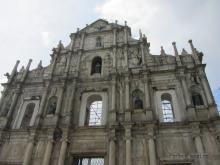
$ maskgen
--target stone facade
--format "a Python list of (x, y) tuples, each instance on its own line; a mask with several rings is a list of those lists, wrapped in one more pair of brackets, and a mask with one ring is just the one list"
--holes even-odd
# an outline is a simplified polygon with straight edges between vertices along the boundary
[[(26, 67), (17, 72), (18, 60), (11, 74), (6, 74), (8, 82), (3, 84), (4, 88), (0, 104), (0, 164), (5, 165), (88, 165), (168, 165), (220, 165), (220, 121), (213, 96), (204, 70), (206, 65), (201, 62), (203, 54), (195, 49), (191, 40), (189, 42), (192, 52), (188, 54), (184, 49), (180, 55), (174, 42), (174, 55), (168, 55), (161, 46), (161, 55), (152, 55), (149, 48), (150, 44), (145, 36), (140, 32), (140, 39), (132, 39), (130, 27), (108, 22), (101, 19), (70, 35), (71, 43), (66, 47), (60, 42), (51, 55), (51, 62), (49, 66), (42, 68), (41, 61), (35, 70), (29, 70), (32, 61), (31, 59)], [(92, 112), (93, 103), (101, 104)]]

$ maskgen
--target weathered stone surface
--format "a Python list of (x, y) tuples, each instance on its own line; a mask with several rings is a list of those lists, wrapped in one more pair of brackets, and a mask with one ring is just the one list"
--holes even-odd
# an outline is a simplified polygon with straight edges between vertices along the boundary
[[(150, 44), (145, 36), (140, 33), (140, 39), (132, 39), (130, 27), (107, 22), (101, 19), (70, 35), (71, 43), (65, 47), (61, 42), (52, 50), (50, 66), (42, 67), (41, 61), (36, 69), (29, 70), (31, 59), (28, 66), (17, 72), (18, 60), (11, 74), (7, 74), (8, 82), (3, 84), (4, 88), (0, 104), (0, 136), (1, 140), (0, 151), (0, 164), (51, 165), (73, 165), (73, 158), (103, 157), (106, 165), (153, 165), (187, 163), (198, 165), (220, 165), (220, 122), (215, 103), (204, 71), (205, 65), (201, 60), (202, 53), (196, 51), (190, 39), (189, 43), (192, 49), (192, 54), (184, 51), (179, 55), (174, 42), (174, 55), (167, 55), (163, 47), (160, 55), (152, 55), (149, 50)], [(29, 103), (35, 103), (34, 111), (25, 127), (20, 128)], [(93, 73), (92, 64), (97, 57), (102, 60), (99, 63), (101, 73), (97, 72)], [(92, 117), (92, 103), (97, 101), (102, 102), (102, 107), (100, 112), (96, 109)], [(49, 104), (52, 97), (56, 102), (53, 108), (53, 113), (48, 113)], [(93, 126), (89, 121), (95, 116), (97, 120)], [(193, 100), (195, 94), (200, 96), (201, 100)], [(139, 106), (135, 105), (135, 99), (139, 98)], [(165, 111), (169, 113), (167, 117)]]

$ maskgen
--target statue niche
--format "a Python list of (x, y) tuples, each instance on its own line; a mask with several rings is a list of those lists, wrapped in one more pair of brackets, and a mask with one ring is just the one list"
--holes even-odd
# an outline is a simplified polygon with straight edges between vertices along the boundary
[(95, 57), (92, 61), (91, 75), (98, 73), (101, 74), (102, 65), (102, 61), (101, 57)]
[(133, 91), (132, 96), (133, 109), (143, 109), (143, 92), (142, 92), (138, 89), (137, 89)]
[(58, 97), (54, 96), (50, 98), (48, 103), (47, 114), (55, 114), (57, 103), (57, 98)]
[(143, 103), (139, 96), (136, 96), (134, 99), (134, 109), (143, 109)]

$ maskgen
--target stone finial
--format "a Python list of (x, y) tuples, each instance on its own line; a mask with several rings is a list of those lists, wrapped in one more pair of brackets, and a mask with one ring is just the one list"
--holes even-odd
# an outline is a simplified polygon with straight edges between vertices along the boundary
[(79, 30), (81, 29), (77, 28), (77, 32), (79, 32)]
[(31, 59), (29, 59), (28, 63), (25, 70), (27, 71), (25, 72), (29, 71), (31, 64), (33, 60)]
[(37, 69), (42, 69), (43, 68), (42, 65), (42, 61), (41, 59), (38, 65)]
[(193, 55), (195, 53), (195, 49), (192, 41), (191, 39), (187, 42), (189, 42)]
[(181, 54), (183, 55), (187, 55), (188, 53), (183, 47)]
[(172, 43), (174, 50), (175, 55), (178, 56), (178, 51), (176, 46), (176, 42), (172, 42)]
[(115, 20), (115, 24), (118, 24), (118, 20)]
[(86, 28), (88, 25), (89, 24), (86, 24)]
[(12, 71), (11, 75), (13, 76), (14, 74), (17, 70), (18, 66), (20, 62), (21, 61), (17, 60), (15, 65)]
[(125, 21), (125, 26), (127, 26), (127, 21)]
[(139, 38), (142, 39), (142, 32), (140, 28), (139, 31)]
[(191, 39), (187, 41), (190, 42), (188, 43), (192, 44), (192, 39)]
[(175, 46), (176, 46), (176, 42), (172, 42), (172, 45)]
[(61, 40), (60, 40), (57, 47), (59, 50), (63, 49), (64, 47)]
[(166, 55), (165, 51), (162, 45), (161, 48), (161, 54), (159, 55)]
[(62, 44), (62, 40), (59, 40), (58, 46), (56, 47), (58, 47)]

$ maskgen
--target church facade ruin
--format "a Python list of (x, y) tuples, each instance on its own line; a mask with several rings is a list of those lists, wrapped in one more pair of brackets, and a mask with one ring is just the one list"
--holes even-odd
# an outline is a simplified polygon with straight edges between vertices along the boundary
[(50, 64), (44, 68), (40, 62), (36, 69), (30, 70), (31, 59), (26, 67), (18, 71), (19, 60), (16, 63), (10, 75), (6, 74), (8, 81), (3, 84), (4, 89), (0, 103), (0, 165), (220, 165), (220, 120), (216, 105), (205, 72), (205, 65), (202, 61), (203, 53), (197, 50), (189, 39), (190, 54), (184, 49), (179, 54), (175, 42), (172, 43), (174, 50), (174, 55), (167, 54), (161, 46), (161, 55), (153, 55), (150, 51), (150, 44), (141, 32), (138, 40), (131, 37), (131, 29), (126, 25), (120, 25), (116, 22), (112, 23), (100, 19), (70, 35), (71, 41), (69, 45), (65, 46), (60, 42), (53, 50)]

